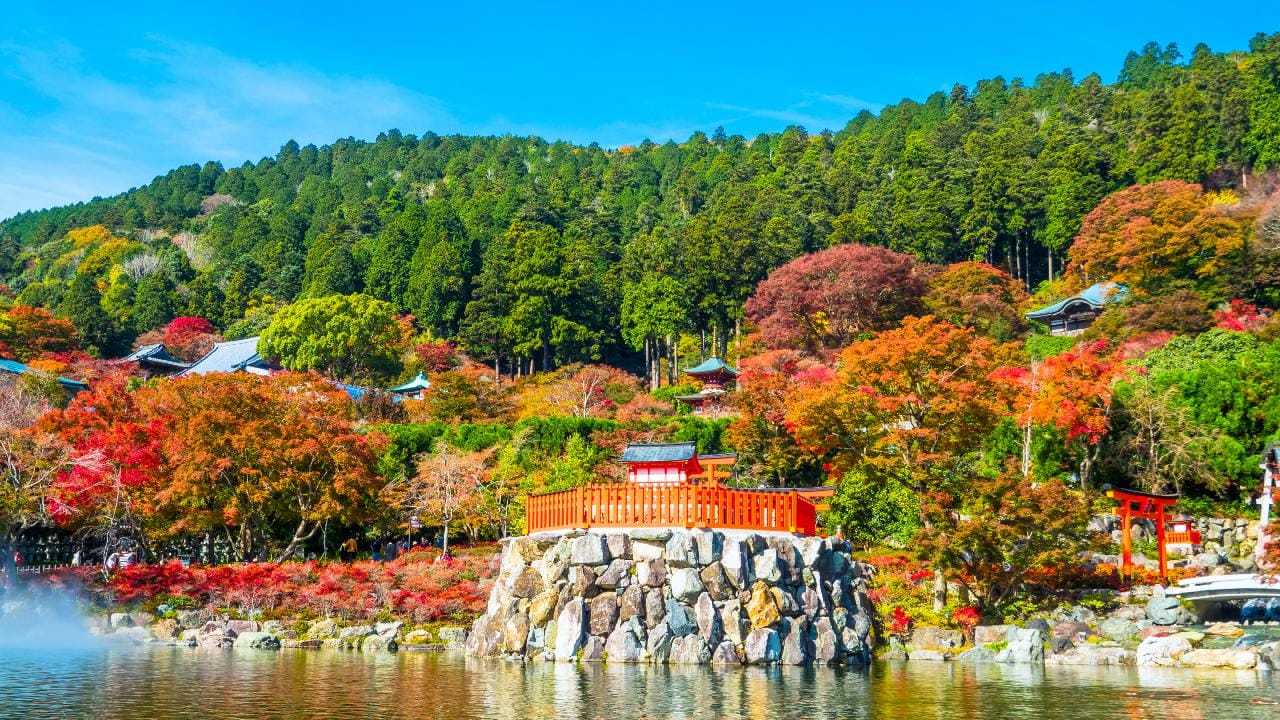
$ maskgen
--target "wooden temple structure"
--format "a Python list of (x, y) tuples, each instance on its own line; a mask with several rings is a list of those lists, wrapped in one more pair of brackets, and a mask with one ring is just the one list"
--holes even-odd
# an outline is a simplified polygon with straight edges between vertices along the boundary
[(1117, 501), (1119, 505), (1117, 512), (1121, 521), (1121, 573), (1133, 570), (1131, 529), (1134, 519), (1145, 519), (1153, 521), (1156, 531), (1159, 576), (1167, 578), (1167, 555), (1169, 545), (1194, 546), (1200, 544), (1200, 535), (1184, 522), (1176, 521), (1176, 529), (1170, 530), (1166, 524), (1172, 519), (1171, 510), (1180, 496), (1175, 494), (1170, 495), (1154, 494), (1128, 489), (1117, 488), (1107, 485), (1103, 489), (1107, 497)]
[(1051, 335), (1060, 336), (1073, 336), (1078, 335), (1088, 329), (1109, 304), (1122, 301), (1127, 295), (1127, 290), (1124, 286), (1109, 282), (1095, 284), (1075, 295), (1043, 308), (1026, 313), (1027, 319), (1048, 325)]
[(528, 496), (526, 512), (526, 532), (530, 534), (548, 531), (583, 530), (594, 528), (639, 528), (643, 527), (696, 528), (795, 533), (809, 536), (817, 533), (817, 513), (826, 508), (822, 503), (833, 495), (835, 487), (797, 488), (732, 488), (720, 482), (731, 477), (736, 454), (697, 456), (695, 443), (680, 443), (627, 445), (620, 461), (628, 469), (625, 482), (598, 483), (564, 491)]
[(717, 416), (721, 409), (724, 396), (736, 389), (736, 383), (739, 372), (718, 358), (711, 358), (696, 366), (686, 369), (682, 372), (703, 384), (701, 390), (695, 395), (676, 396), (675, 399), (692, 407), (693, 414)]

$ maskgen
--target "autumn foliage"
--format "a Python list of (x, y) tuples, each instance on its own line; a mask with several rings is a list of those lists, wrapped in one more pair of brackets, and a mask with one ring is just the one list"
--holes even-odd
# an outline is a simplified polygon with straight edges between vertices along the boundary
[(383, 436), (357, 432), (350, 398), (316, 375), (284, 373), (265, 378), (243, 373), (184, 377), (126, 392), (118, 381), (99, 383), (92, 392), (79, 395), (66, 410), (52, 412), (42, 420), (46, 428), (60, 434), (83, 457), (94, 461), (61, 476), (56, 495), (58, 517), (72, 525), (109, 517), (124, 521), (152, 541), (209, 531), (227, 534), (240, 557), (248, 558), (268, 546), (279, 557), (289, 556), (298, 545), (312, 537), (326, 520), (353, 521), (369, 516), (381, 483), (376, 467)]
[(1071, 247), (1068, 276), (1076, 290), (1097, 282), (1110, 281), (1125, 285), (1140, 294), (1156, 293), (1174, 279), (1197, 280), (1207, 284), (1218, 284), (1241, 264), (1254, 217), (1224, 196), (1204, 192), (1198, 184), (1168, 180), (1145, 185), (1137, 185), (1110, 195), (1085, 217), (1080, 232)]
[(926, 289), (925, 280), (912, 257), (883, 248), (858, 245), (842, 245), (823, 251), (803, 256), (774, 270), (759, 286), (743, 308), (747, 318), (758, 325), (762, 339), (769, 348), (799, 350), (819, 354), (832, 353), (844, 347), (860, 333), (884, 330), (892, 327), (905, 316), (917, 311)]
[(436, 553), (412, 552), (390, 562), (320, 563), (254, 563), (218, 566), (184, 566), (178, 562), (135, 565), (104, 580), (99, 570), (84, 570), (80, 576), (96, 594), (124, 604), (146, 604), (165, 603), (268, 616), (293, 615), (339, 618), (348, 621), (367, 621), (389, 613), (418, 624), (446, 620), (465, 622), (483, 611), (496, 570), (496, 547), (492, 551), (453, 558), (451, 562), (440, 562)]

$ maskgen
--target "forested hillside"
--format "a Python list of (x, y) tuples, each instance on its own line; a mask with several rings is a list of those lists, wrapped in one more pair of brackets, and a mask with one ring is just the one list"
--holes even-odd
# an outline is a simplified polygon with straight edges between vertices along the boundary
[[(632, 363), (641, 349), (667, 346), (679, 334), (725, 343), (743, 319), (743, 304), (770, 270), (805, 253), (849, 242), (888, 247), (936, 264), (976, 258), (1003, 268), (1029, 289), (1059, 274), (1083, 219), (1105, 196), (1134, 184), (1175, 178), (1247, 196), (1263, 172), (1280, 164), (1280, 35), (1257, 35), (1246, 52), (1216, 53), (1201, 45), (1186, 58), (1175, 48), (1152, 44), (1128, 57), (1116, 82), (1064, 71), (1040, 75), (1029, 82), (998, 77), (857, 116), (836, 133), (811, 134), (798, 127), (756, 137), (695, 134), (686, 141), (608, 149), (526, 137), (417, 136), (392, 130), (369, 142), (348, 138), (320, 148), (288, 142), (276, 156), (228, 170), (216, 163), (181, 167), (121, 196), (16, 216), (0, 224), (0, 275), (25, 305), (46, 306), (74, 319), (84, 341), (106, 354), (127, 350), (135, 337), (183, 314), (210, 319), (227, 337), (248, 336), (264, 328), (277, 309), (298, 298), (365, 292), (413, 315), (420, 330), (456, 341), (474, 357), (529, 371), (587, 359)], [(1271, 291), (1269, 282), (1254, 282), (1227, 294), (1257, 300)]]

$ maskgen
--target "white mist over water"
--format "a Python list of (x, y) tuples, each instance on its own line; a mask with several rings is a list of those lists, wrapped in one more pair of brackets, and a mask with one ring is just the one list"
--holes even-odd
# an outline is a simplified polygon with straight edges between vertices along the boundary
[(69, 591), (49, 588), (29, 587), (16, 590), (11, 589), (0, 596), (0, 655), (9, 650), (78, 650), (93, 649), (102, 645), (102, 639), (91, 634), (89, 620), (81, 611), (75, 596)]

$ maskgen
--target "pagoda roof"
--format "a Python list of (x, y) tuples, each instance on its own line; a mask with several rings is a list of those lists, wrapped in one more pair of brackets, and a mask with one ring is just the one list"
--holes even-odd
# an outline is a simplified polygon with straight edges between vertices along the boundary
[(646, 444), (630, 444), (624, 449), (621, 460), (622, 463), (682, 462), (687, 461), (696, 457), (696, 444), (692, 442), (682, 443)]
[(740, 373), (717, 357), (708, 359), (697, 366), (692, 368), (687, 368), (683, 372), (689, 375), (697, 375), (710, 374), (718, 372), (725, 372), (736, 377)]
[(1105, 305), (1121, 301), (1127, 296), (1128, 292), (1126, 287), (1113, 282), (1096, 283), (1077, 294), (1043, 308), (1026, 313), (1026, 317), (1033, 320), (1051, 317), (1062, 313), (1069, 306), (1076, 303), (1083, 303), (1095, 309), (1100, 309)]
[(155, 343), (141, 346), (128, 356), (123, 358), (122, 362), (144, 362), (168, 366), (178, 369), (186, 369), (192, 365), (174, 358), (167, 350), (163, 344)]
[(397, 393), (404, 393), (429, 389), (432, 385), (421, 371), (413, 379), (401, 385), (388, 389), (388, 392)]
[[(0, 372), (7, 372), (13, 374), (22, 374), (35, 371), (35, 369), (15, 360), (0, 358)], [(57, 377), (57, 382), (66, 390), (74, 393), (86, 390), (88, 389), (88, 384), (84, 382), (63, 377)]]
[(205, 355), (177, 376), (200, 375), (212, 372), (221, 372), (232, 373), (254, 367), (261, 367), (266, 364), (264, 360), (257, 352), (258, 336), (240, 340), (218, 343)]

